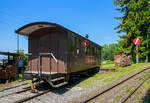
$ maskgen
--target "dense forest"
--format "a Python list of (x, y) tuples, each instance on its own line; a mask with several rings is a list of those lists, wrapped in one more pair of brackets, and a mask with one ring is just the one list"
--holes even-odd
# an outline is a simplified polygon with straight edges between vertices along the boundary
[[(140, 38), (141, 42), (141, 43), (139, 46), (139, 58), (140, 62), (146, 62), (150, 61), (150, 0), (114, 0), (114, 6), (115, 4), (117, 8), (116, 10), (120, 12), (123, 16), (121, 17), (115, 17), (115, 19), (120, 20), (120, 24), (114, 29), (120, 34), (120, 39), (118, 42), (118, 44), (114, 44), (104, 45), (103, 56), (104, 61), (108, 59), (113, 61), (112, 56), (116, 50), (116, 48), (115, 47), (113, 53), (111, 49), (112, 47), (112, 45), (117, 45), (118, 48), (119, 46), (119, 52), (123, 52), (127, 51), (131, 53), (133, 57), (133, 61), (135, 62), (136, 50), (135, 46), (133, 43), (133, 39), (136, 38)], [(109, 51), (111, 53), (104, 53)]]

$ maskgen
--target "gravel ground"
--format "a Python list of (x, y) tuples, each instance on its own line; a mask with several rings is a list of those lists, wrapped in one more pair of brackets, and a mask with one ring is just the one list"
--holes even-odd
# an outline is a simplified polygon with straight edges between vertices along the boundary
[[(71, 85), (66, 86), (58, 89), (54, 89), (50, 92), (41, 96), (31, 100), (26, 103), (49, 103), (50, 100), (50, 103), (68, 103), (73, 102), (72, 99), (78, 97), (78, 98), (81, 97), (84, 93), (84, 95), (93, 91), (94, 90), (96, 90), (96, 86), (94, 89), (94, 86), (90, 85), (91, 86), (82, 86), (78, 85), (78, 81), (77, 83), (78, 80), (76, 80), (75, 83), (74, 83)], [(109, 77), (105, 77), (104, 79), (97, 81), (94, 82), (99, 83), (105, 80), (106, 79), (113, 77), (111, 76), (107, 76)]]
[[(116, 80), (114, 80), (110, 83), (105, 83), (105, 84), (101, 82), (104, 81), (106, 79), (110, 78), (113, 76), (109, 76), (107, 77), (103, 78), (105, 79), (95, 81), (94, 85), (82, 86), (77, 83), (74, 83), (76, 84), (70, 86), (70, 85), (59, 89), (55, 89), (48, 93), (36, 98), (29, 101), (26, 103), (50, 103), (48, 102), (53, 103), (78, 103), (95, 94), (96, 93), (97, 93), (104, 90), (105, 89), (123, 80), (129, 76), (125, 76), (121, 78), (119, 78)], [(137, 79), (138, 77), (136, 78), (132, 81), (135, 86), (135, 82), (139, 80)], [(98, 86), (94, 86), (96, 82), (97, 85), (98, 83)], [(114, 93), (117, 94), (119, 90)], [(113, 97), (109, 97), (111, 101), (111, 99)], [(116, 99), (118, 96), (119, 95), (116, 95)], [(124, 89), (126, 86), (125, 84)], [(132, 85), (128, 86), (131, 87), (131, 86)], [(138, 84), (139, 82), (137, 82), (137, 83)], [(131, 84), (130, 82), (129, 84)], [(105, 101), (104, 103), (106, 103)], [(123, 93), (123, 90), (122, 91)]]
[[(27, 81), (23, 81), (25, 82), (22, 82), (15, 86), (8, 88), (3, 89), (0, 93), (0, 103), (14, 103), (14, 102), (30, 96), (36, 95), (36, 93), (31, 93), (30, 89), (29, 91), (27, 91), (23, 92), (18, 94), (14, 93), (22, 90), (26, 90), (31, 84), (27, 84), (25, 85), (23, 84)], [(44, 83), (39, 83), (38, 82), (37, 87), (40, 86), (44, 85)], [(39, 91), (39, 93), (43, 91), (45, 88), (40, 88)]]
[[(12, 86), (12, 84), (14, 83), (6, 84), (5, 83), (6, 87), (7, 88), (3, 88), (0, 92), (0, 101), (1, 99), (1, 98), (10, 94), (21, 90), (31, 85), (26, 83), (30, 81), (22, 81), (24, 82), (20, 82)], [(11, 86), (7, 86), (7, 85), (11, 85)]]
[[(145, 73), (140, 74), (135, 77), (134, 77), (126, 82), (118, 86), (106, 93), (97, 98), (92, 101), (88, 102), (91, 103), (120, 103), (123, 99), (124, 98), (126, 97), (124, 96), (128, 96), (132, 90), (131, 89), (132, 87), (133, 91), (135, 87), (136, 89), (136, 86), (140, 84), (143, 80), (142, 78), (145, 77), (142, 75)], [(149, 69), (147, 72), (150, 71)]]
[[(113, 82), (106, 83), (102, 82), (106, 79), (110, 78), (116, 75), (112, 75), (104, 78), (100, 80), (95, 81), (93, 84), (85, 86), (81, 85), (79, 85), (79, 81), (73, 81), (73, 82), (70, 86), (70, 83), (68, 86), (62, 87), (58, 89), (54, 89), (50, 92), (41, 96), (35, 98), (31, 100), (26, 102), (27, 103), (78, 103), (84, 100), (89, 97), (93, 96), (96, 93), (100, 92), (109, 87), (110, 87), (115, 84), (123, 80), (129, 76), (125, 76), (112, 81)], [(29, 91), (27, 92), (16, 95), (13, 95), (3, 98), (0, 97), (0, 103), (13, 103), (15, 101), (26, 97), (29, 96), (36, 95)], [(116, 89), (113, 94), (116, 94), (114, 95), (113, 96), (111, 92), (107, 98), (109, 103), (111, 102), (114, 103), (113, 100), (113, 98), (118, 98), (116, 99), (117, 101), (121, 100), (119, 98), (121, 98), (120, 93), (122, 93), (126, 92), (126, 89), (121, 89), (121, 87), (120, 88)], [(22, 86), (15, 88), (11, 89), (0, 92), (0, 96), (2, 96), (11, 93), (15, 91), (18, 91), (22, 89), (23, 88), (27, 87), (29, 85), (24, 85), (26, 86)], [(128, 82), (130, 83), (127, 83), (131, 85), (126, 85), (122, 86), (124, 88), (128, 87), (129, 88), (133, 87), (133, 83), (135, 86), (135, 83), (139, 83), (141, 81), (138, 81), (138, 76), (131, 81)], [(107, 99), (103, 99), (101, 103), (107, 103), (106, 100)], [(39, 91), (42, 92), (42, 91), (43, 90)], [(94, 85), (97, 84), (96, 86)], [(104, 97), (106, 97), (105, 95)], [(116, 101), (115, 103), (117, 103)], [(116, 95), (117, 94), (119, 95)]]
[(106, 93), (102, 95), (94, 100), (88, 103), (94, 103), (92, 102), (97, 103), (121, 103), (122, 98), (127, 95), (129, 95), (129, 93), (127, 92), (125, 92), (127, 88), (130, 88), (135, 86), (139, 84), (140, 82), (139, 78), (140, 78), (140, 76), (138, 77), (133, 78), (132, 80), (128, 81), (127, 82), (120, 85)]
[(128, 99), (126, 103), (150, 103), (150, 101), (149, 100), (145, 100), (146, 98), (150, 98), (150, 97), (148, 97), (150, 93), (146, 92), (150, 90), (150, 87), (146, 87), (145, 84), (145, 83), (149, 83), (150, 81), (150, 79), (148, 79), (135, 93)]

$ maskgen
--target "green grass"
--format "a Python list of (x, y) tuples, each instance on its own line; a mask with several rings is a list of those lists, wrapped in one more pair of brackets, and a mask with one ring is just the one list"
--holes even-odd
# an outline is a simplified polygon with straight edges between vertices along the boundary
[(135, 90), (135, 87), (133, 87), (126, 89), (125, 93), (126, 92), (131, 93)]
[(23, 75), (21, 74), (19, 74), (19, 76), (15, 78), (15, 81), (22, 80)]
[[(146, 96), (144, 98), (138, 98), (139, 101), (139, 103), (141, 103), (141, 100), (143, 103), (150, 103), (150, 79), (143, 84), (143, 86), (144, 88), (143, 88), (144, 90), (141, 90), (141, 92), (143, 92), (146, 93)], [(147, 93), (146, 92), (147, 92)], [(149, 93), (148, 93), (149, 92)]]
[(115, 61), (109, 61), (111, 62), (102, 63), (101, 68), (114, 68), (115, 67), (114, 62)]
[(104, 64), (100, 67), (103, 68), (114, 68), (115, 64), (114, 66), (114, 63), (110, 64)]
[[(104, 79), (103, 82), (102, 80), (102, 84), (108, 82), (109, 82), (118, 78), (128, 75), (130, 75), (143, 69), (149, 66), (150, 66), (150, 63), (141, 63), (137, 64), (132, 64), (131, 66), (125, 67), (116, 67), (114, 68), (118, 71), (114, 72), (110, 72), (103, 74), (98, 73), (87, 79), (81, 82), (80, 81), (80, 85), (88, 85), (93, 84), (91, 85), (96, 85), (98, 84), (94, 82), (97, 80), (101, 80)], [(108, 64), (109, 67), (111, 67), (115, 64)], [(106, 63), (105, 65), (104, 63), (104, 67), (107, 67)], [(103, 78), (107, 78), (105, 79)]]

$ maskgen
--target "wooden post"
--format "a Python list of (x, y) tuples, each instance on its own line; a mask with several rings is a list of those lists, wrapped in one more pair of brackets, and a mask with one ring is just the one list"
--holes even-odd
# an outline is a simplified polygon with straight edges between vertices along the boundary
[(19, 34), (17, 34), (17, 52), (19, 52)]

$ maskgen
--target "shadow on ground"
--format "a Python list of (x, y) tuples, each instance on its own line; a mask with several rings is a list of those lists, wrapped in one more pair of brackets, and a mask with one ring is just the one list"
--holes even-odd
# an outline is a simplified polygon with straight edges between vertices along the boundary
[[(94, 71), (90, 71), (89, 73), (80, 74), (79, 76), (79, 74), (73, 75), (71, 77), (71, 81), (70, 79), (69, 84), (59, 88), (52, 88), (48, 83), (44, 82), (37, 83), (36, 86), (37, 91), (42, 92), (42, 91), (50, 89), (51, 91), (52, 92), (56, 94), (61, 95), (65, 93), (77, 85), (81, 82), (95, 75), (99, 72), (98, 68), (99, 69), (98, 67), (97, 70), (93, 72)], [(26, 84), (27, 83), (23, 84), (7, 88), (4, 89), (0, 91), (1, 92), (2, 92), (6, 90), (13, 89), (21, 86), (26, 85)], [(25, 89), (30, 88), (28, 87), (24, 87), (26, 88), (22, 88)], [(20, 80), (20, 78), (17, 78), (17, 80)]]
[(47, 83), (43, 82), (42, 85), (43, 85), (42, 88), (37, 88), (38, 91), (41, 91), (49, 89), (52, 90), (50, 91), (56, 94), (61, 95), (65, 93), (77, 85), (81, 82), (97, 74), (95, 73), (98, 73), (98, 70), (95, 72), (87, 74), (73, 75), (72, 74), (71, 79), (69, 83), (69, 84), (59, 88), (55, 88), (49, 87), (51, 86)]
[(150, 90), (148, 90), (145, 96), (142, 100), (142, 103), (150, 103)]

